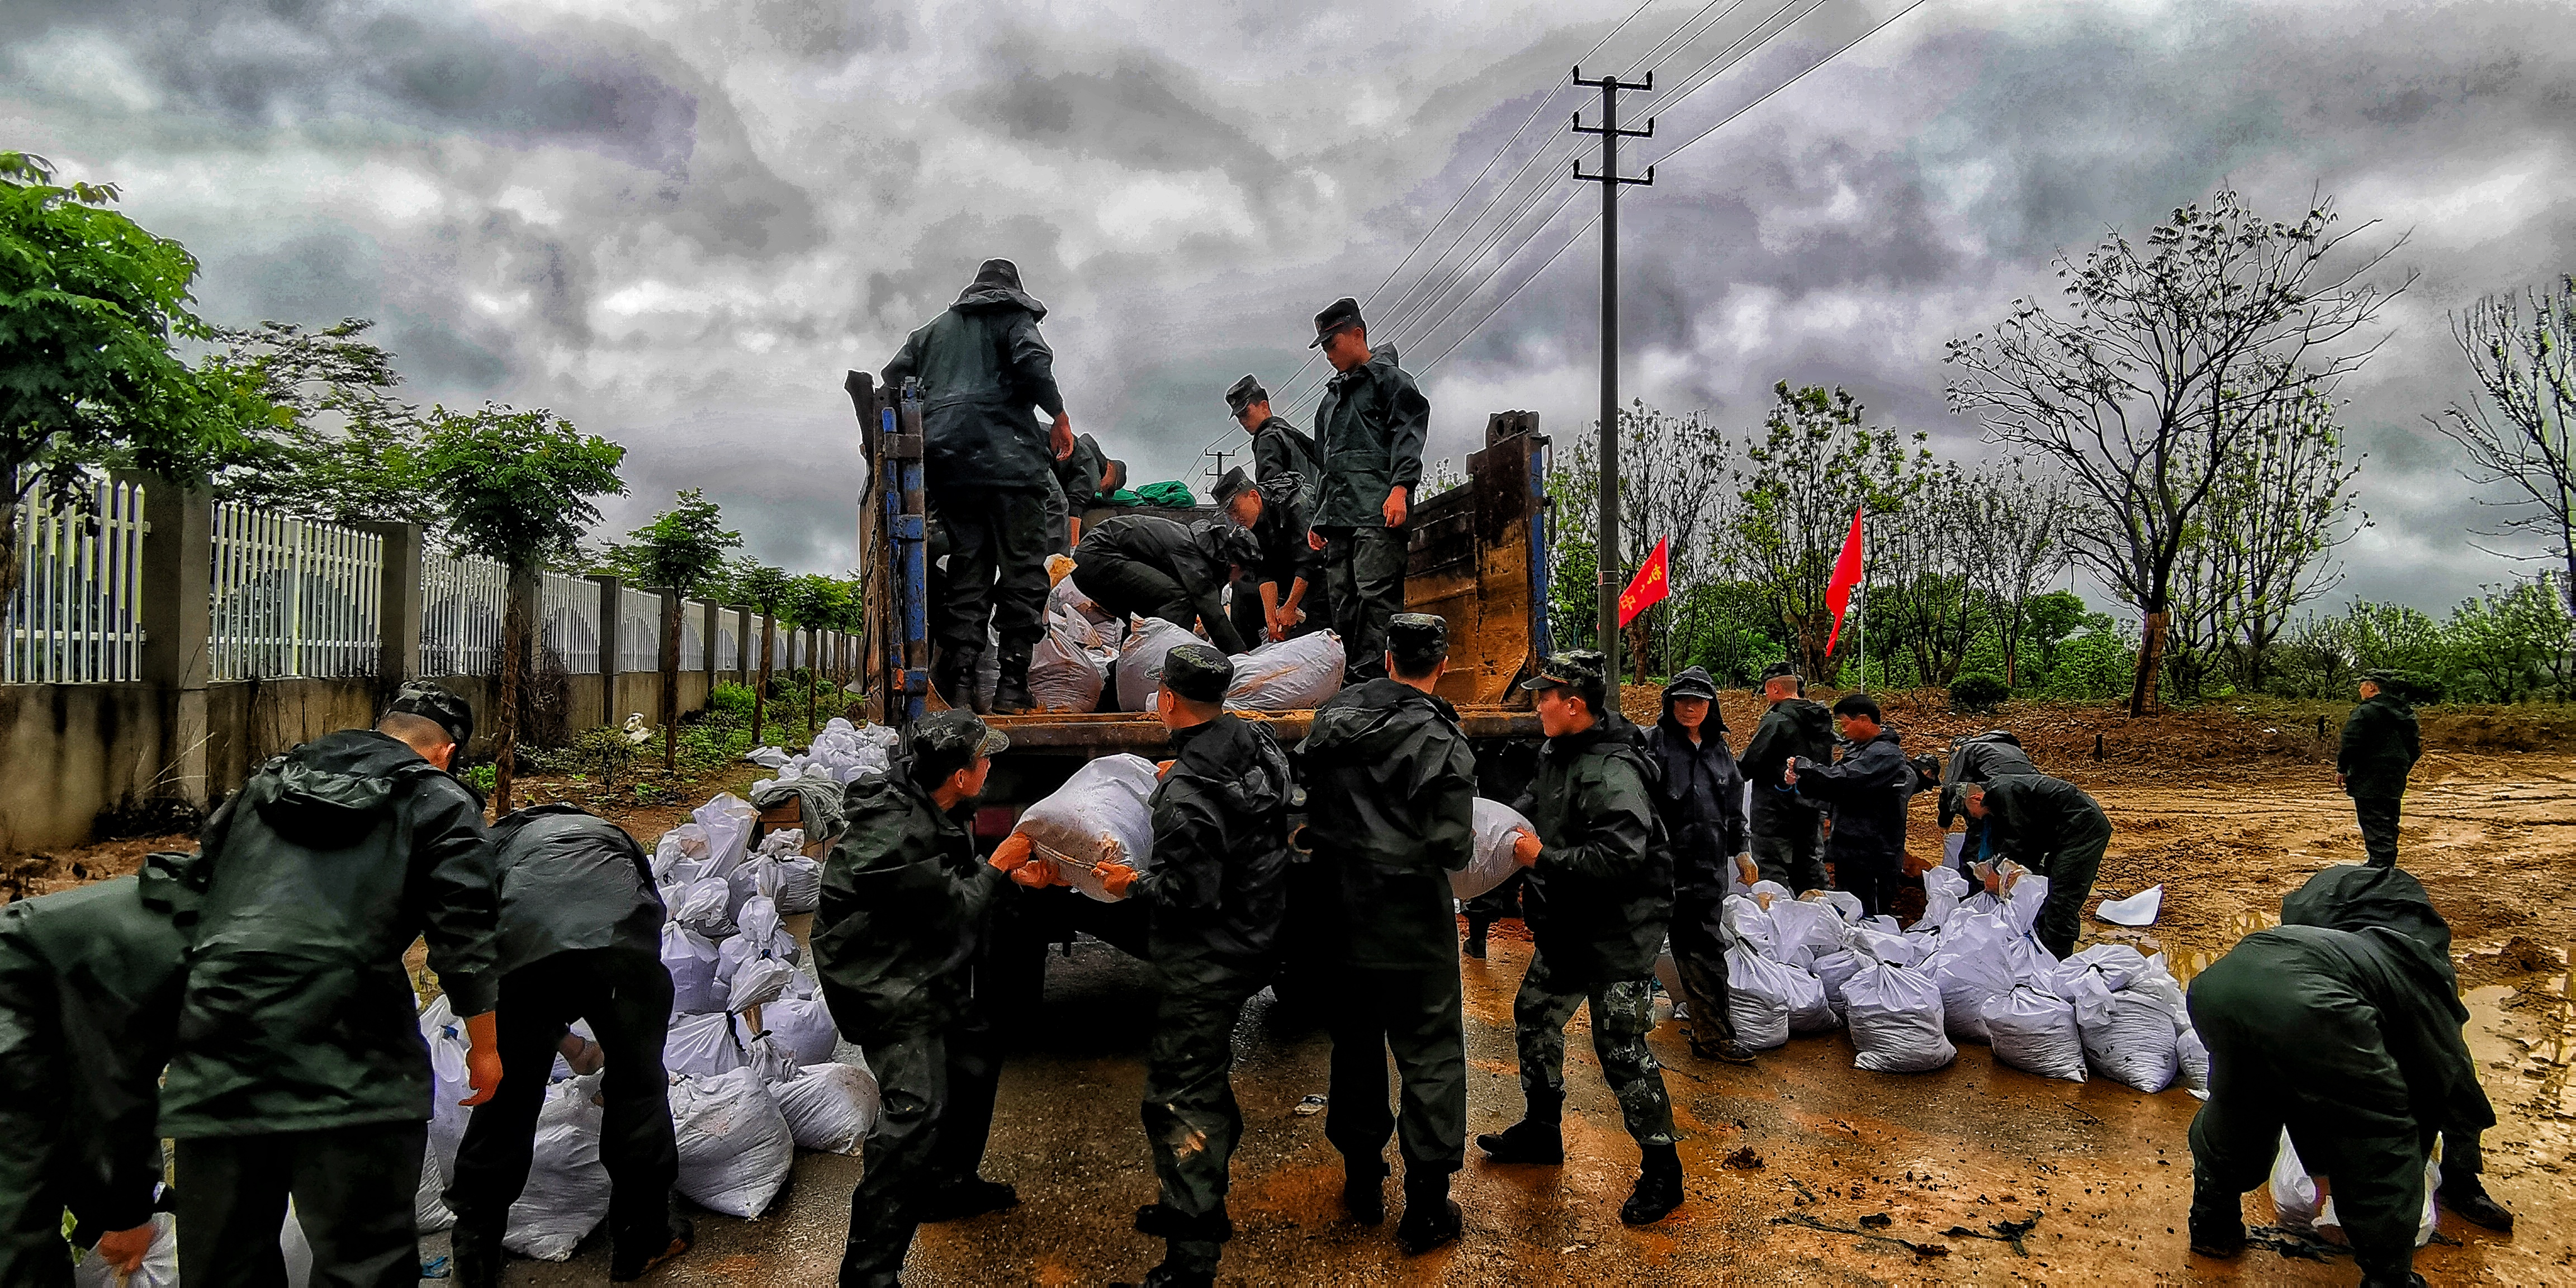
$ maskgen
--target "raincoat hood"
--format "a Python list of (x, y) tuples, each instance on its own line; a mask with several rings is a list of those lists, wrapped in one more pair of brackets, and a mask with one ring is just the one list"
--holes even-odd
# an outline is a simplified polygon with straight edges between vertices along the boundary
[(285, 757), (277, 772), (275, 793), (254, 799), (262, 819), (283, 838), (318, 849), (338, 849), (352, 845), (372, 831), (387, 813), (398, 779), (416, 773), (438, 773), (411, 748), (393, 737), (369, 729), (338, 732), (298, 747)]
[(2284, 925), (2305, 925), (2356, 933), (2374, 933), (2372, 937), (2402, 952), (2417, 975), (2438, 980), (2456, 1008), (2457, 976), (2451, 957), (2451, 933), (2418, 880), (2401, 869), (2339, 864), (2322, 871), (2282, 901), (2282, 920)]
[(1702, 696), (1697, 694), (1675, 694), (1688, 682), (1695, 681), (1709, 690), (1708, 700), (1710, 704), (1708, 716), (1702, 727), (1703, 739), (1729, 730), (1715, 696), (1716, 687), (1710, 673), (1703, 668), (1694, 666), (1680, 672), (1665, 686), (1659, 727), (1668, 730), (1672, 736), (1688, 740), (1688, 731), (1674, 718), (1673, 709), (1676, 696)]
[(1041, 321), (1048, 310), (1044, 305), (1024, 292), (1016, 264), (1007, 259), (997, 258), (985, 261), (974, 280), (961, 294), (951, 308), (961, 313), (1006, 308), (1024, 309)]

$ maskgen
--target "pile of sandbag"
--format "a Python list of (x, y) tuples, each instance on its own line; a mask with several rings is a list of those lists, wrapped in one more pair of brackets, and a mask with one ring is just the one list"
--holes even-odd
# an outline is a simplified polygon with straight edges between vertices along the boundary
[(1123, 624), (1082, 595), (1069, 576), (1062, 578), (1050, 592), (1042, 635), (1033, 649), (1026, 681), (1034, 704), (1044, 711), (1087, 712), (1098, 711), (1111, 669), (1119, 659), (1127, 632)]
[(809, 777), (824, 779), (844, 785), (865, 773), (883, 772), (890, 764), (899, 743), (899, 735), (891, 728), (872, 724), (857, 726), (837, 716), (827, 721), (804, 752), (792, 754), (776, 746), (761, 746), (746, 754), (744, 759), (776, 772), (778, 782), (790, 782)]
[(1157, 766), (1136, 755), (1118, 754), (1090, 760), (1053, 793), (1027, 808), (996, 854), (997, 861), (1022, 856), (1051, 864), (1072, 887), (1099, 901), (1113, 901), (1095, 870), (1101, 863), (1116, 862), (1141, 873), (1151, 868), (1153, 823), (1146, 803), (1157, 785)]
[(1235, 673), (1223, 703), (1228, 709), (1273, 712), (1316, 708), (1340, 691), (1347, 658), (1338, 636), (1331, 631), (1318, 631), (1288, 640), (1264, 643), (1233, 659)]

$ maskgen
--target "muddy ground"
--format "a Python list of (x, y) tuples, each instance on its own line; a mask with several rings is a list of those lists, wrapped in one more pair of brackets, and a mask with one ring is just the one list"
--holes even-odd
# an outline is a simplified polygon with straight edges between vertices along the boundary
[[(2185, 1130), (2197, 1103), (2179, 1089), (2150, 1097), (2102, 1080), (2078, 1085), (2005, 1069), (1974, 1045), (1947, 1071), (1908, 1077), (1858, 1072), (1840, 1034), (1800, 1038), (1746, 1070), (1695, 1061), (1673, 1022), (1652, 1034), (1685, 1132), (1692, 1201), (1662, 1224), (1632, 1231), (1615, 1218), (1637, 1160), (1577, 1022), (1569, 1046), (1568, 1163), (1550, 1170), (1469, 1162), (1456, 1183), (1468, 1230), (1461, 1242), (1414, 1261), (1398, 1255), (1388, 1226), (1362, 1229), (1338, 1212), (1339, 1160), (1299, 1101), (1325, 1091), (1326, 1039), (1275, 1015), (1263, 994), (1236, 1030), (1236, 1087), (1248, 1125), (1236, 1161), (1226, 1283), (2353, 1283), (2348, 1258), (2314, 1262), (2256, 1246), (2231, 1263), (2190, 1257), (2181, 1231), (2190, 1188)], [(2469, 1035), (2502, 1122), (2486, 1136), (2490, 1188), (2521, 1217), (2514, 1236), (2496, 1236), (2446, 1215), (2417, 1267), (2436, 1283), (2576, 1284), (2576, 1026), (2564, 960), (2576, 932), (2576, 756), (2565, 751), (2564, 713), (2510, 714), (2432, 715), (2403, 826), (2404, 857), (2451, 921), (2474, 1015)], [(2096, 793), (2119, 828), (2095, 895), (2109, 898), (2164, 883), (2164, 917), (2143, 933), (2089, 922), (2090, 935), (2165, 950), (2186, 975), (2277, 914), (2280, 897), (2327, 864), (2361, 858), (2359, 839), (2308, 710), (2191, 713), (2132, 723), (2093, 709), (2020, 708), (1976, 719), (1894, 702), (1910, 751), (1937, 751), (1950, 734), (1999, 723), (2023, 730), (2039, 763)], [(1092, 1284), (1140, 1277), (1161, 1250), (1129, 1224), (1155, 1187), (1137, 1116), (1151, 981), (1143, 966), (1098, 943), (1052, 961), (1045, 1009), (1007, 1064), (986, 1173), (1020, 1186), (1019, 1209), (922, 1231), (906, 1282)], [(836, 1264), (858, 1160), (806, 1154), (774, 1210), (755, 1222), (699, 1215), (700, 1246), (653, 1281), (687, 1284), (825, 1283)], [(1528, 952), (1505, 924), (1487, 961), (1465, 961), (1471, 1131), (1499, 1130), (1519, 1114), (1508, 1009)], [(139, 840), (16, 863), (31, 892), (126, 870), (156, 842)], [(596, 1238), (568, 1264), (514, 1263), (513, 1283), (600, 1283), (607, 1251)], [(681, 814), (665, 808), (623, 820), (648, 839)], [(1725, 707), (1740, 746), (1757, 709), (1733, 694)], [(1917, 804), (1916, 847), (1937, 846), (1928, 797)], [(2249, 1225), (2271, 1221), (2261, 1194), (2246, 1198)], [(1997, 1237), (2035, 1219), (2017, 1243)]]

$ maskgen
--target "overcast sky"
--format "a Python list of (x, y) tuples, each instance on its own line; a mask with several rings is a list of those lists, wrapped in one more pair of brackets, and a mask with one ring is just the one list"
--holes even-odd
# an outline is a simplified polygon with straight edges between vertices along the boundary
[[(1589, 223), (1598, 198), (1570, 192), (1566, 115), (1598, 102), (1564, 87), (1567, 70), (1656, 70), (1657, 138), (1630, 142), (1623, 160), (1654, 161), (1901, 11), (1906, 0), (1657, 0), (1376, 3), (736, 3), (15, 0), (0, 47), (0, 142), (123, 186), (129, 212), (202, 258), (201, 305), (216, 321), (377, 319), (420, 399), (547, 406), (630, 447), (618, 533), (694, 485), (720, 500), (760, 557), (802, 570), (846, 569), (859, 472), (842, 372), (876, 368), (993, 254), (1015, 258), (1038, 299), (1073, 419), (1147, 479), (1199, 476), (1203, 447), (1239, 445), (1220, 394), (1247, 369), (1286, 390), (1321, 305), (1344, 293), (1369, 299), (1463, 191), (1468, 200), (1371, 306), (1373, 340), (1395, 340), (1434, 403), (1432, 456), (1464, 456), (1491, 410), (1534, 407), (1560, 436), (1588, 422), (1597, 401), (1598, 234), (1586, 233), (1534, 281), (1530, 273)], [(2564, 3), (2085, 3), (1931, 0), (1677, 153), (1622, 202), (1624, 392), (1750, 429), (1779, 381), (1848, 385), (1885, 422), (1929, 431), (1943, 451), (1982, 454), (1979, 428), (1943, 411), (1942, 343), (1997, 321), (2017, 294), (2054, 290), (2051, 258), (2231, 184), (2285, 219), (2328, 192), (2349, 224), (2376, 219), (2417, 282), (2389, 311), (2383, 351), (2343, 392), (2370, 527), (2345, 548), (2350, 593), (2436, 607), (2526, 570), (2470, 549), (2468, 528), (2490, 525), (2425, 416), (2467, 391), (2446, 313), (2576, 267), (2576, 45)], [(1466, 265), (1430, 309), (1410, 304), (1524, 205), (1497, 250), (1528, 249)]]

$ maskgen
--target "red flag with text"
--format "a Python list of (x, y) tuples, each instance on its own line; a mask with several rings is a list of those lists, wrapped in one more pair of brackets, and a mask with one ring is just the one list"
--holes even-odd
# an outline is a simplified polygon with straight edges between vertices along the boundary
[(1667, 547), (1668, 537), (1659, 542), (1621, 595), (1618, 602), (1618, 624), (1624, 628), (1642, 611), (1669, 596)]
[(1838, 638), (1852, 590), (1861, 582), (1863, 574), (1863, 545), (1862, 510), (1856, 509), (1852, 523), (1833, 570), (1826, 593), (1826, 601), (1834, 619), (1826, 651), (1829, 657)]

